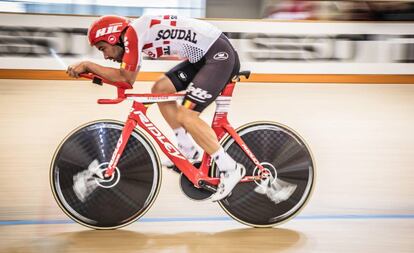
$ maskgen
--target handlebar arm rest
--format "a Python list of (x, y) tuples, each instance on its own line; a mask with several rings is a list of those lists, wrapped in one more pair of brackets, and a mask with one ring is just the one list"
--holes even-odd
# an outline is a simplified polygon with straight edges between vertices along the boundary
[(119, 88), (124, 89), (132, 89), (133, 87), (130, 83), (124, 82), (113, 82), (113, 85)]
[(100, 85), (102, 85), (102, 83), (106, 83), (118, 87), (116, 88), (127, 89), (132, 89), (133, 87), (130, 83), (124, 82), (113, 82), (105, 79), (97, 75), (95, 75), (91, 73), (83, 73), (78, 76), (80, 76), (89, 79), (91, 79), (93, 83)]

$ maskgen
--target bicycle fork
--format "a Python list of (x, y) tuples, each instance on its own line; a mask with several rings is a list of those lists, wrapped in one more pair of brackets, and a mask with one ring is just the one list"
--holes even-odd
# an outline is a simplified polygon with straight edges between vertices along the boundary
[(105, 178), (110, 178), (114, 172), (116, 167), (129, 139), (130, 135), (138, 123), (132, 119), (128, 118), (128, 119), (123, 129), (120, 137), (118, 141), (115, 149), (112, 156), (104, 175)]

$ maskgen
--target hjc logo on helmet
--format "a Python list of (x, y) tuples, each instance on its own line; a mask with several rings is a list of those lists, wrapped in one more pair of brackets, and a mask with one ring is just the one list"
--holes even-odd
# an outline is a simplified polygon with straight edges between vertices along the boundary
[(115, 33), (119, 33), (122, 31), (118, 28), (122, 27), (122, 24), (116, 24), (111, 26), (102, 28), (96, 31), (95, 38), (109, 34)]

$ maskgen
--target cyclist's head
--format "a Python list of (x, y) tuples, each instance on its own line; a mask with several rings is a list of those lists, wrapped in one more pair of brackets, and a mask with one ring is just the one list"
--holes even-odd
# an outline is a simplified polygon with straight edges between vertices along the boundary
[(116, 61), (121, 63), (124, 52), (124, 46), (121, 37), (122, 33), (125, 31), (129, 24), (129, 21), (124, 17), (108, 15), (109, 16), (102, 16), (91, 25), (88, 31), (88, 36), (89, 42), (91, 46), (96, 46), (99, 50), (103, 52), (104, 58)]
[(103, 41), (108, 43), (114, 45), (120, 44), (122, 47), (122, 43), (120, 39), (122, 32), (127, 28), (129, 24), (129, 20), (121, 16), (107, 15), (108, 16), (103, 16), (94, 22), (93, 22), (88, 31), (88, 38), (91, 46), (94, 46), (97, 42)]

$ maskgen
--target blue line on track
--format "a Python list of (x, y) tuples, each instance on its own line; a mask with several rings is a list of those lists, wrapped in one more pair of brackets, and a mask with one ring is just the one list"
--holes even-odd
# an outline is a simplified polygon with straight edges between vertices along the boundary
[[(414, 214), (362, 214), (354, 215), (351, 214), (347, 215), (301, 215), (293, 218), (299, 220), (360, 220), (383, 219), (414, 219)], [(211, 221), (215, 222), (220, 221), (229, 221), (233, 220), (229, 217), (224, 216), (222, 217), (193, 217), (163, 218), (141, 218), (138, 222), (148, 223), (155, 222), (190, 222)], [(0, 226), (15, 225), (49, 225), (68, 224), (72, 224), (75, 222), (71, 220), (0, 220)]]

